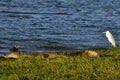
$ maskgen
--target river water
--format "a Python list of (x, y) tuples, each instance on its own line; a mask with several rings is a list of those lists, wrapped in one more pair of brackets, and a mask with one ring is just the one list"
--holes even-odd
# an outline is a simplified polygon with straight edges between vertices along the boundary
[(114, 37), (116, 41), (117, 45), (119, 45), (120, 43), (120, 36), (119, 38), (120, 32), (120, 1), (118, 0), (0, 0), (0, 52), (9, 52), (9, 48), (12, 46), (16, 45), (21, 47), (20, 50), (22, 51), (29, 52), (50, 51), (66, 51), (84, 49), (100, 47), (107, 47), (110, 45), (109, 44), (106, 37), (102, 33), (103, 31), (110, 30)]

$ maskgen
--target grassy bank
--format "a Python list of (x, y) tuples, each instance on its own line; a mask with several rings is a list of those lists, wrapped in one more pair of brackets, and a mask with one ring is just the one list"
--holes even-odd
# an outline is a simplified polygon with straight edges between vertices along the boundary
[(7, 59), (5, 60), (1, 59), (0, 62), (0, 80), (119, 80), (120, 78), (120, 48), (116, 48), (112, 49), (96, 50), (96, 51), (100, 56), (101, 57), (95, 58), (84, 56), (76, 56), (58, 55), (53, 55), (46, 58), (44, 57), (39, 56), (37, 57), (26, 57), (28, 58), (22, 57), (18, 59)]

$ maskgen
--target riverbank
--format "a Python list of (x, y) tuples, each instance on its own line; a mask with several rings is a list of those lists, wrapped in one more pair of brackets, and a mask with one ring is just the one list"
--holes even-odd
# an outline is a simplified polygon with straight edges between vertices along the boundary
[[(72, 55), (68, 55), (64, 55), (64, 53), (60, 54), (56, 53), (49, 53), (52, 54), (48, 56), (46, 52), (45, 55), (41, 55), (34, 57), (32, 55), (21, 57), (17, 59), (1, 59), (0, 62), (0, 80), (7, 80), (11, 79), (20, 80), (55, 80), (59, 79), (64, 80), (80, 80), (78, 79), (85, 80), (91, 80), (95, 79), (100, 80), (108, 80), (106, 79), (114, 80), (118, 80), (120, 77), (120, 48), (114, 48), (110, 49), (100, 49), (94, 50), (101, 56), (99, 57), (95, 57), (95, 58), (87, 56), (81, 56), (77, 54), (81, 52), (82, 51), (78, 51), (71, 53)], [(74, 55), (72, 54), (76, 54), (77, 55)]]

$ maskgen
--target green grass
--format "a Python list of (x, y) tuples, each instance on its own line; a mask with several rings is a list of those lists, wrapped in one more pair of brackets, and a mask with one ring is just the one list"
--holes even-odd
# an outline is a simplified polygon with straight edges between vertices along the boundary
[(46, 58), (40, 57), (22, 58), (10, 60), (11, 59), (2, 60), (1, 58), (0, 63), (0, 80), (119, 80), (120, 78), (120, 48), (113, 48), (115, 49), (99, 50), (95, 50), (102, 56), (98, 58), (93, 58), (85, 56), (81, 57), (82, 56), (71, 56), (59, 55), (54, 57), (50, 57)]

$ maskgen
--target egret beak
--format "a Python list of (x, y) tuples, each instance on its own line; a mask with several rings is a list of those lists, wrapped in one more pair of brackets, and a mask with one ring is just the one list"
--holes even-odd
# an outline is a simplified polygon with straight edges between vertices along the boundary
[(104, 34), (106, 34), (106, 32), (101, 32)]

